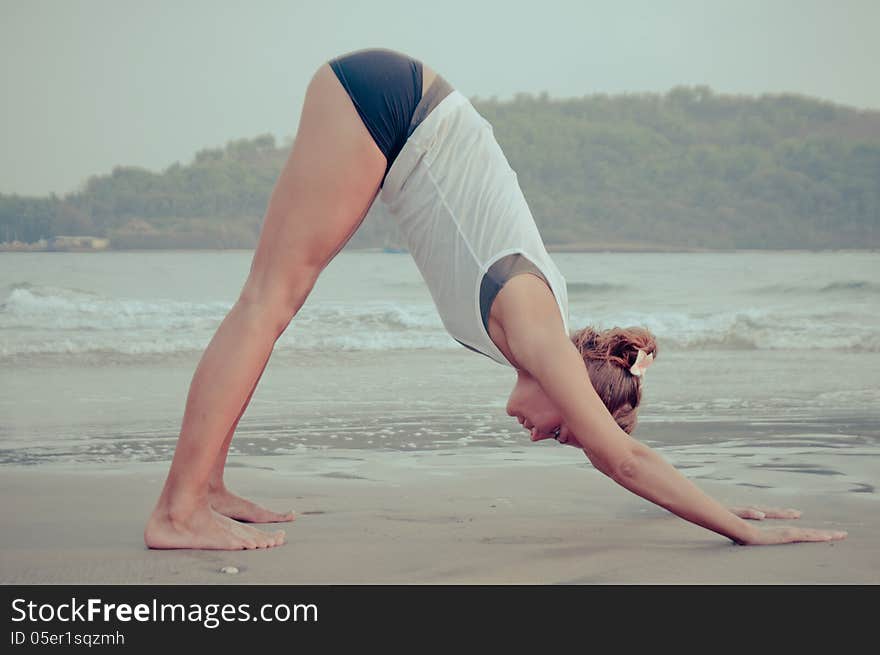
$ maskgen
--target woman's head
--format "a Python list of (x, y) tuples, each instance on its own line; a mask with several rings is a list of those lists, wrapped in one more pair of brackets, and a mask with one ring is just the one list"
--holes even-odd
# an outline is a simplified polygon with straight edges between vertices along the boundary
[[(589, 326), (572, 334), (572, 340), (584, 360), (593, 387), (619, 426), (630, 435), (637, 425), (637, 413), (642, 394), (641, 383), (643, 378), (632, 374), (629, 370), (636, 361), (640, 349), (657, 357), (657, 347), (654, 335), (643, 327), (614, 328), (598, 331)], [(534, 378), (525, 371), (519, 370), (517, 382), (507, 402), (507, 413), (518, 418), (527, 429), (536, 428), (538, 433), (549, 434), (563, 423), (561, 414)]]

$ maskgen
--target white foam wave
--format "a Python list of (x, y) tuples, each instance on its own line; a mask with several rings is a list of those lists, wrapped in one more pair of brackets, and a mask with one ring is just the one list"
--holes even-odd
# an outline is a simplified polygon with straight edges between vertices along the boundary
[[(162, 355), (203, 351), (232, 305), (228, 302), (194, 302), (157, 298), (138, 299), (109, 297), (79, 289), (21, 283), (8, 286), (9, 293), (0, 305), (0, 358), (42, 354), (57, 355), (91, 353), (131, 356)], [(660, 311), (619, 313), (588, 317), (584, 311), (572, 312), (572, 328), (590, 324), (600, 328), (641, 324), (652, 330), (668, 350), (788, 350), (811, 349), (880, 352), (880, 325), (869, 316), (806, 310), (799, 315), (762, 308), (746, 308), (715, 312)], [(359, 302), (313, 302), (305, 307), (275, 346), (280, 349), (323, 350), (452, 349), (461, 347), (447, 334), (432, 302), (404, 303), (378, 300)]]
[(611, 317), (590, 319), (583, 315), (572, 316), (572, 328), (590, 324), (598, 328), (607, 328), (615, 326), (643, 326), (650, 329), (666, 348), (678, 350), (796, 350), (807, 349), (880, 352), (880, 324), (865, 317), (860, 321), (850, 313), (805, 313), (800, 315), (757, 308), (718, 312), (680, 312), (622, 313)]

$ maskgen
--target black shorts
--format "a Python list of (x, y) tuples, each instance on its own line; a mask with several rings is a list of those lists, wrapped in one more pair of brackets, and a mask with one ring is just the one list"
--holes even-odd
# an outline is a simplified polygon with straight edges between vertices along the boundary
[(423, 65), (420, 61), (390, 49), (374, 48), (352, 52), (332, 59), (328, 62), (350, 97), (364, 124), (387, 159), (386, 169), (382, 181), (383, 186), (388, 172), (410, 134), (429, 111), (453, 89), (438, 75), (439, 82), (431, 85), (431, 94), (423, 96)]

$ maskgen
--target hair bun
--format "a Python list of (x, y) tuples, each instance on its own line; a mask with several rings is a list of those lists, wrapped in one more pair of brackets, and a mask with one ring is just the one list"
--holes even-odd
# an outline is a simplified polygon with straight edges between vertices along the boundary
[(645, 328), (636, 326), (628, 327), (615, 327), (601, 331), (596, 330), (593, 326), (588, 326), (575, 334), (574, 341), (579, 350), (585, 357), (612, 362), (628, 369), (635, 363), (640, 349), (652, 354), (655, 360), (657, 356), (657, 349), (656, 340), (653, 334)]

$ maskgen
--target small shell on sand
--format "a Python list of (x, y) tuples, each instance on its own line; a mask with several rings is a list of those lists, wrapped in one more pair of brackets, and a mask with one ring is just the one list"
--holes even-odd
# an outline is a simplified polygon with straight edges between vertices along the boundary
[(221, 571), (219, 572), (226, 574), (237, 574), (239, 573), (239, 569), (237, 567), (233, 566), (225, 566), (219, 570)]

